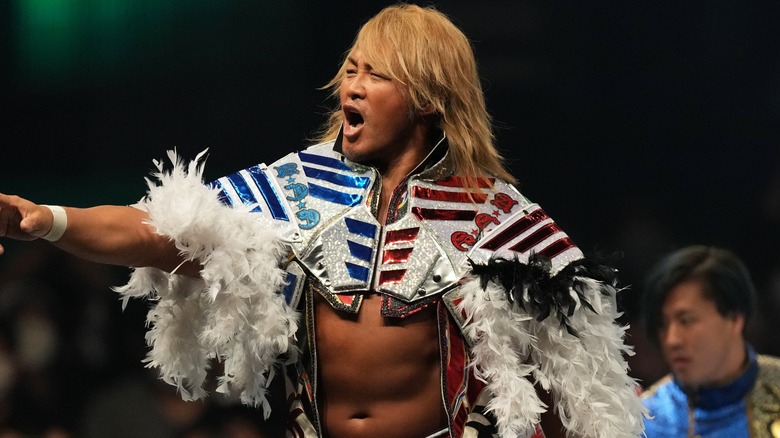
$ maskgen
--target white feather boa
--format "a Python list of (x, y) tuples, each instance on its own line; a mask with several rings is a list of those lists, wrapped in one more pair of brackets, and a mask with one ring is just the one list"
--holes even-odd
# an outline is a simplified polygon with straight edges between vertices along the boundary
[(610, 285), (579, 277), (586, 285), (581, 291), (594, 308), (595, 313), (583, 307), (575, 291), (570, 293), (578, 304), (570, 322), (580, 335), (575, 337), (562, 328), (558, 320), (552, 316), (538, 322), (515, 303), (508, 302), (505, 289), (490, 280), (483, 290), (479, 278), (467, 279), (461, 288), (462, 298), (458, 308), (466, 315), (465, 334), (471, 341), (476, 376), (487, 382), (487, 388), (494, 396), (487, 407), (497, 418), (499, 435), (506, 438), (531, 435), (546, 407), (539, 398), (529, 376), (543, 388), (552, 391), (554, 406), (569, 436), (596, 438), (641, 437), (646, 411), (638, 396), (638, 384), (628, 374), (628, 365), (621, 354), (633, 354), (631, 347), (624, 344), (625, 328), (614, 323), (618, 315), (615, 302), (616, 289)]
[(157, 303), (149, 312), (147, 341), (151, 349), (147, 358), (148, 366), (159, 368), (163, 380), (176, 386), (184, 399), (198, 399), (207, 395), (204, 386), (211, 358), (224, 362), (224, 375), (220, 377), (219, 392), (239, 394), (243, 403), (262, 407), (267, 417), (271, 411), (265, 394), (276, 363), (294, 361), (298, 353), (294, 341), (300, 316), (287, 305), (280, 293), (284, 284), (284, 271), (278, 267), (289, 251), (281, 235), (249, 214), (249, 208), (230, 208), (220, 203), (217, 190), (203, 184), (202, 167), (205, 151), (187, 165), (181, 162), (174, 151), (167, 154), (174, 167), (170, 172), (164, 172), (162, 163), (155, 162), (158, 172), (153, 175), (156, 180), (147, 179), (148, 195), (135, 206), (150, 213), (149, 224), (160, 234), (171, 238), (186, 260), (197, 261), (203, 266), (200, 280), (166, 273), (154, 268), (136, 268), (126, 285), (115, 289), (126, 299), (133, 297), (147, 297)]

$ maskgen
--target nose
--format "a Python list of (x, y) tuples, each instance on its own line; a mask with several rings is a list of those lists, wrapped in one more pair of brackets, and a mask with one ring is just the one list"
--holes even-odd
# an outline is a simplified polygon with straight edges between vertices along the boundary
[(682, 342), (682, 335), (681, 330), (678, 324), (670, 323), (661, 329), (661, 339), (663, 344), (669, 348), (673, 348), (679, 346)]
[(343, 84), (345, 88), (346, 94), (350, 99), (360, 99), (365, 97), (366, 90), (364, 82), (365, 78), (364, 74), (359, 73), (353, 76), (345, 78)]

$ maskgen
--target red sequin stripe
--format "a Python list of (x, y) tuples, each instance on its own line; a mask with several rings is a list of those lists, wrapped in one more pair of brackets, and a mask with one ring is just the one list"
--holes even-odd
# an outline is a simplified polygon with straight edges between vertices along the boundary
[(465, 221), (472, 221), (476, 216), (477, 212), (472, 210), (433, 209), (430, 209), (418, 207), (413, 207), (412, 212), (419, 220), (442, 220)]
[(440, 312), (439, 316), (440, 324), (440, 332), (444, 338), (442, 344), (446, 351), (444, 367), (445, 387), (447, 398), (448, 412), (452, 419), (455, 436), (461, 436), (471, 407), (467, 395), (469, 373), (466, 364), (467, 353), (464, 341), (456, 323), (452, 319), (448, 312)]
[(466, 345), (461, 332), (457, 324), (446, 310), (443, 315), (439, 315), (441, 327), (440, 332), (446, 333), (443, 346), (447, 348), (445, 377), (447, 400), (453, 428), (453, 436), (458, 437), (462, 436), (469, 415), (476, 406), (476, 402), (480, 394), (484, 389), (486, 384), (474, 376), (473, 370)]
[(426, 308), (430, 305), (436, 305), (437, 301), (436, 300), (418, 301), (411, 303), (405, 303), (401, 300), (396, 299), (388, 295), (382, 295), (381, 315), (384, 317), (405, 318)]
[(396, 270), (391, 270), (381, 271), (379, 279), (379, 285), (390, 284), (396, 284), (401, 282), (405, 274), (406, 269), (400, 269)]
[(402, 248), (400, 249), (392, 249), (384, 251), (383, 255), (382, 264), (393, 264), (406, 262), (409, 258), (412, 252), (413, 248)]
[(475, 192), (470, 194), (464, 191), (448, 191), (426, 188), (418, 186), (414, 186), (412, 192), (412, 197), (420, 199), (448, 202), (471, 203), (484, 203), (487, 199), (487, 194)]
[(489, 239), (482, 247), (482, 248), (495, 251), (496, 250), (519, 235), (526, 231), (536, 224), (550, 218), (543, 210), (539, 209), (528, 214), (505, 229), (501, 231), (495, 236)]
[[(442, 186), (451, 187), (465, 187), (465, 179), (457, 176), (451, 176), (441, 180), (435, 181), (434, 184)], [(477, 184), (477, 187), (482, 188), (492, 188), (495, 182), (495, 178), (477, 178), (474, 180)]]
[(562, 231), (556, 223), (550, 223), (543, 226), (508, 249), (516, 252), (525, 253), (544, 240), (556, 233)]
[[(461, 297), (459, 298), (454, 298), (452, 301), (452, 306), (455, 308), (459, 307), (464, 298)], [(460, 314), (463, 319), (467, 319), (467, 315), (466, 310), (465, 308), (460, 310)]]
[(387, 232), (385, 238), (385, 244), (392, 244), (407, 243), (415, 241), (419, 232), (419, 228), (408, 228), (404, 229), (389, 231)]
[(344, 294), (335, 294), (335, 297), (344, 304), (348, 306), (350, 306), (353, 304), (355, 296), (354, 295)]
[(545, 248), (538, 252), (548, 258), (551, 259), (563, 252), (571, 248), (576, 246), (573, 242), (569, 237), (564, 237), (554, 242)]

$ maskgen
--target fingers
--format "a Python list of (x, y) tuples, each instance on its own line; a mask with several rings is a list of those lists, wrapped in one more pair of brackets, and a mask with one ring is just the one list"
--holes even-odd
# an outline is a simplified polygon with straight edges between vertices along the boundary
[(53, 223), (53, 214), (49, 208), (27, 201), (25, 205), (20, 208), (21, 219), (19, 223), (19, 227), (20, 231), (32, 237), (37, 238), (46, 235), (51, 228)]
[(46, 234), (51, 227), (53, 220), (53, 215), (49, 209), (38, 205), (20, 197), (0, 194), (0, 237), (8, 237), (21, 240), (32, 240)]
[[(20, 231), (34, 237), (40, 237), (46, 234), (51, 227), (51, 219), (47, 221), (45, 216), (47, 213), (51, 216), (51, 212), (47, 209), (36, 206), (24, 214), (23, 213), (23, 218), (19, 223), (19, 227)], [(45, 225), (48, 221), (49, 226)]]

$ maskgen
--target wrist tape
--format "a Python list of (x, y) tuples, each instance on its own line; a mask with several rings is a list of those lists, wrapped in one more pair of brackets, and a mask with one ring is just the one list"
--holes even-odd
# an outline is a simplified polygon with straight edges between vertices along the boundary
[(46, 207), (53, 213), (53, 221), (51, 229), (43, 236), (40, 238), (52, 242), (56, 242), (62, 237), (67, 227), (67, 215), (64, 209), (60, 206), (43, 205)]

